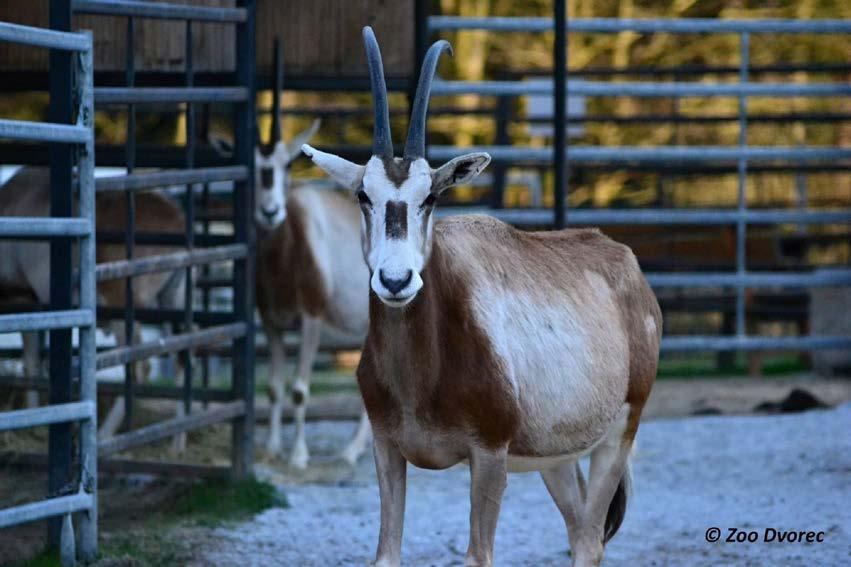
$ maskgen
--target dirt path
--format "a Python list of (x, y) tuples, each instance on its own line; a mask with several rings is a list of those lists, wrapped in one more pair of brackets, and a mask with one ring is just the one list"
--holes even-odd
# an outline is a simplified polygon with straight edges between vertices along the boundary
[[(851, 565), (851, 455), (851, 403), (836, 409), (781, 416), (698, 417), (654, 420), (642, 425), (634, 461), (635, 493), (621, 531), (607, 548), (607, 565)], [(371, 460), (365, 458), (356, 471), (346, 471), (331, 459), (332, 448), (342, 446), (353, 425), (322, 422), (309, 425), (309, 443), (328, 456), (317, 463), (310, 474), (333, 484), (297, 484), (292, 477), (261, 468), (275, 481), (284, 484), (291, 508), (268, 510), (247, 523), (215, 531), (213, 541), (201, 546), (196, 564), (246, 567), (273, 565), (365, 565), (373, 556), (378, 527), (378, 497)], [(467, 540), (469, 474), (465, 467), (433, 472), (410, 467), (403, 556), (405, 565), (453, 565), (462, 562)], [(563, 523), (536, 473), (510, 476), (496, 539), (496, 565), (567, 565), (567, 546)], [(825, 531), (823, 543), (708, 543), (703, 539), (708, 527), (755, 529), (761, 538), (766, 528)]]

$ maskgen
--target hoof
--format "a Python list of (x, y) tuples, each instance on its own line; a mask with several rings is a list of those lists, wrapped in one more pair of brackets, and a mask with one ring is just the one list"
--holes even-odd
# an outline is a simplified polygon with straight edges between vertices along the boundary
[(306, 469), (309, 461), (309, 455), (306, 447), (296, 447), (290, 457), (289, 461), (289, 465), (293, 468), (300, 470)]
[(350, 446), (344, 449), (338, 456), (350, 466), (355, 467), (356, 466), (360, 456), (362, 452), (357, 450)]

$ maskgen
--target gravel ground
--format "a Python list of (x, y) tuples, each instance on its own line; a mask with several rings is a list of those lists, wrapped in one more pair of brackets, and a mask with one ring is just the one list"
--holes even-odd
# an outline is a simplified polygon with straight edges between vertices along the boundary
[[(607, 547), (606, 565), (851, 565), (851, 403), (836, 409), (781, 416), (699, 417), (650, 421), (641, 425), (633, 465), (635, 491), (622, 529)], [(214, 531), (215, 543), (202, 545), (196, 565), (248, 566), (285, 565), (365, 565), (373, 556), (378, 530), (378, 495), (371, 458), (364, 458), (356, 471), (347, 470), (330, 458), (334, 447), (341, 447), (353, 428), (350, 424), (322, 422), (308, 425), (308, 442), (319, 456), (305, 476), (282, 475), (271, 468), (260, 469), (270, 479), (282, 485), (292, 507), (265, 511), (249, 522)], [(409, 467), (403, 560), (406, 565), (454, 565), (463, 560), (468, 530), (468, 470), (461, 466), (445, 471), (427, 471)], [(509, 477), (496, 538), (496, 565), (567, 565), (568, 544), (563, 522), (537, 474), (516, 474)], [(825, 531), (824, 543), (707, 543), (704, 538), (708, 527), (721, 527), (725, 538), (729, 527), (757, 531), (761, 540), (765, 529)]]

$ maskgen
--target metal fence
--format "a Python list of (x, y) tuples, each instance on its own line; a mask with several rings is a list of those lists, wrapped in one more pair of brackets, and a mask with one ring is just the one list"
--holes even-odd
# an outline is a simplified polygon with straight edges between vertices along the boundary
[[(253, 215), (254, 41), (255, 0), (238, 0), (235, 9), (144, 1), (73, 0), (73, 12), (126, 18), (126, 44), (125, 87), (95, 87), (94, 98), (99, 107), (125, 107), (129, 121), (124, 153), (127, 175), (97, 179), (95, 186), (97, 193), (123, 192), (127, 206), (126, 231), (122, 234), (103, 235), (107, 241), (122, 241), (125, 246), (127, 259), (98, 265), (95, 273), (98, 282), (125, 278), (127, 302), (123, 310), (103, 309), (101, 318), (123, 318), (127, 345), (97, 354), (96, 369), (125, 366), (124, 397), (126, 422), (130, 431), (100, 442), (101, 457), (224, 421), (232, 424), (231, 475), (238, 477), (251, 473), (253, 460), (253, 356), (254, 345), (253, 254), (254, 246)], [(135, 22), (140, 18), (184, 21), (185, 56), (184, 87), (139, 87), (135, 85)], [(136, 107), (151, 104), (181, 105), (187, 119), (183, 169), (138, 173), (136, 169)], [(193, 53), (193, 26), (207, 23), (230, 24), (236, 27), (236, 63), (235, 84), (213, 87), (196, 87)], [(198, 104), (222, 103), (231, 105), (236, 148), (234, 163), (223, 166), (196, 168), (196, 118)], [(185, 233), (182, 238), (172, 234), (136, 234), (135, 197), (138, 192), (166, 186), (184, 186)], [(219, 405), (193, 413), (193, 402), (199, 392), (194, 386), (192, 356), (194, 349), (229, 342), (233, 353), (230, 392), (219, 392)], [(210, 182), (233, 181), (232, 236), (196, 238), (196, 189), (200, 186), (205, 195)], [(132, 300), (134, 277), (146, 274), (184, 269), (185, 289), (183, 311), (155, 309), (137, 310)], [(226, 285), (233, 291), (232, 313), (210, 312), (206, 303), (200, 311), (194, 305), (194, 268), (225, 262), (233, 263), (232, 277)], [(180, 352), (184, 375), (183, 387), (139, 387), (134, 382), (134, 363), (147, 358)], [(182, 400), (185, 416), (133, 429), (135, 400), (156, 397)], [(142, 344), (132, 344), (133, 331), (139, 320), (180, 325), (180, 333)], [(136, 244), (156, 242), (181, 246), (185, 250), (134, 258)], [(205, 393), (209, 375), (204, 373)]]
[[(97, 552), (97, 462), (95, 356), (96, 297), (95, 268), (94, 103), (91, 35), (87, 33), (66, 33), (0, 22), (0, 40), (51, 49), (51, 84), (60, 89), (67, 85), (71, 92), (61, 101), (50, 99), (54, 124), (0, 120), (0, 138), (54, 143), (55, 159), (52, 171), (52, 218), (0, 218), (0, 238), (51, 239), (51, 272), (67, 289), (51, 290), (51, 312), (0, 315), (0, 333), (50, 330), (52, 349), (50, 406), (0, 413), (0, 431), (50, 425), (50, 495), (46, 500), (0, 510), (0, 528), (47, 518), (62, 518), (54, 524), (63, 565), (74, 564), (76, 553), (72, 514), (79, 513), (80, 555), (86, 561), (93, 560)], [(79, 327), (79, 401), (70, 401), (71, 375), (59, 370), (71, 367), (70, 328)], [(79, 239), (78, 308), (71, 307), (71, 242)], [(79, 422), (78, 472), (70, 475), (71, 422)], [(77, 216), (71, 217), (72, 188), (77, 189), (79, 208)], [(77, 168), (76, 183), (72, 179), (72, 166), (75, 160)]]
[[(510, 222), (531, 226), (596, 225), (731, 225), (736, 227), (736, 268), (734, 272), (694, 273), (648, 273), (648, 279), (655, 288), (697, 288), (718, 287), (735, 290), (735, 336), (664, 336), (661, 349), (669, 351), (706, 350), (802, 350), (851, 348), (851, 336), (764, 337), (746, 335), (745, 294), (749, 288), (804, 288), (851, 285), (851, 270), (780, 272), (755, 272), (748, 269), (745, 244), (748, 224), (783, 224), (851, 223), (851, 209), (824, 210), (748, 210), (745, 190), (749, 164), (787, 162), (828, 168), (840, 163), (851, 169), (851, 147), (800, 147), (748, 146), (748, 97), (851, 96), (851, 86), (846, 83), (796, 84), (754, 83), (749, 80), (751, 34), (846, 34), (851, 32), (851, 22), (840, 20), (815, 20), (605, 19), (566, 19), (563, 2), (555, 2), (554, 18), (428, 16), (426, 33), (418, 33), (418, 41), (424, 45), (430, 33), (451, 30), (477, 29), (499, 32), (555, 32), (553, 80), (551, 84), (498, 81), (471, 82), (435, 80), (433, 94), (453, 95), (470, 93), (500, 97), (539, 94), (554, 94), (553, 124), (567, 124), (566, 94), (599, 97), (738, 97), (739, 140), (737, 146), (568, 147), (562, 128), (556, 128), (552, 147), (483, 146), (463, 149), (449, 146), (429, 146), (428, 157), (442, 161), (468, 151), (487, 151), (496, 162), (553, 164), (555, 171), (555, 203), (553, 209), (485, 209), (488, 213)], [(740, 37), (739, 83), (639, 82), (605, 82), (567, 79), (566, 33), (616, 33), (628, 31), (643, 33), (707, 34), (732, 33)], [(570, 164), (595, 164), (665, 166), (680, 164), (732, 164), (738, 176), (738, 193), (736, 209), (704, 209), (566, 210), (567, 168)], [(468, 208), (442, 210), (442, 214), (469, 212)]]

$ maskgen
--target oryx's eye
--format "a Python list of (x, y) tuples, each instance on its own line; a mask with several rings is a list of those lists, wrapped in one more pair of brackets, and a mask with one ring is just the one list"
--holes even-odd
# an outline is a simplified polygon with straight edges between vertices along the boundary
[(372, 202), (363, 190), (361, 190), (356, 193), (357, 200), (362, 207), (372, 207)]
[(437, 199), (437, 195), (433, 193), (430, 193), (423, 202), (420, 206), (420, 209), (426, 209), (432, 207), (435, 203)]

